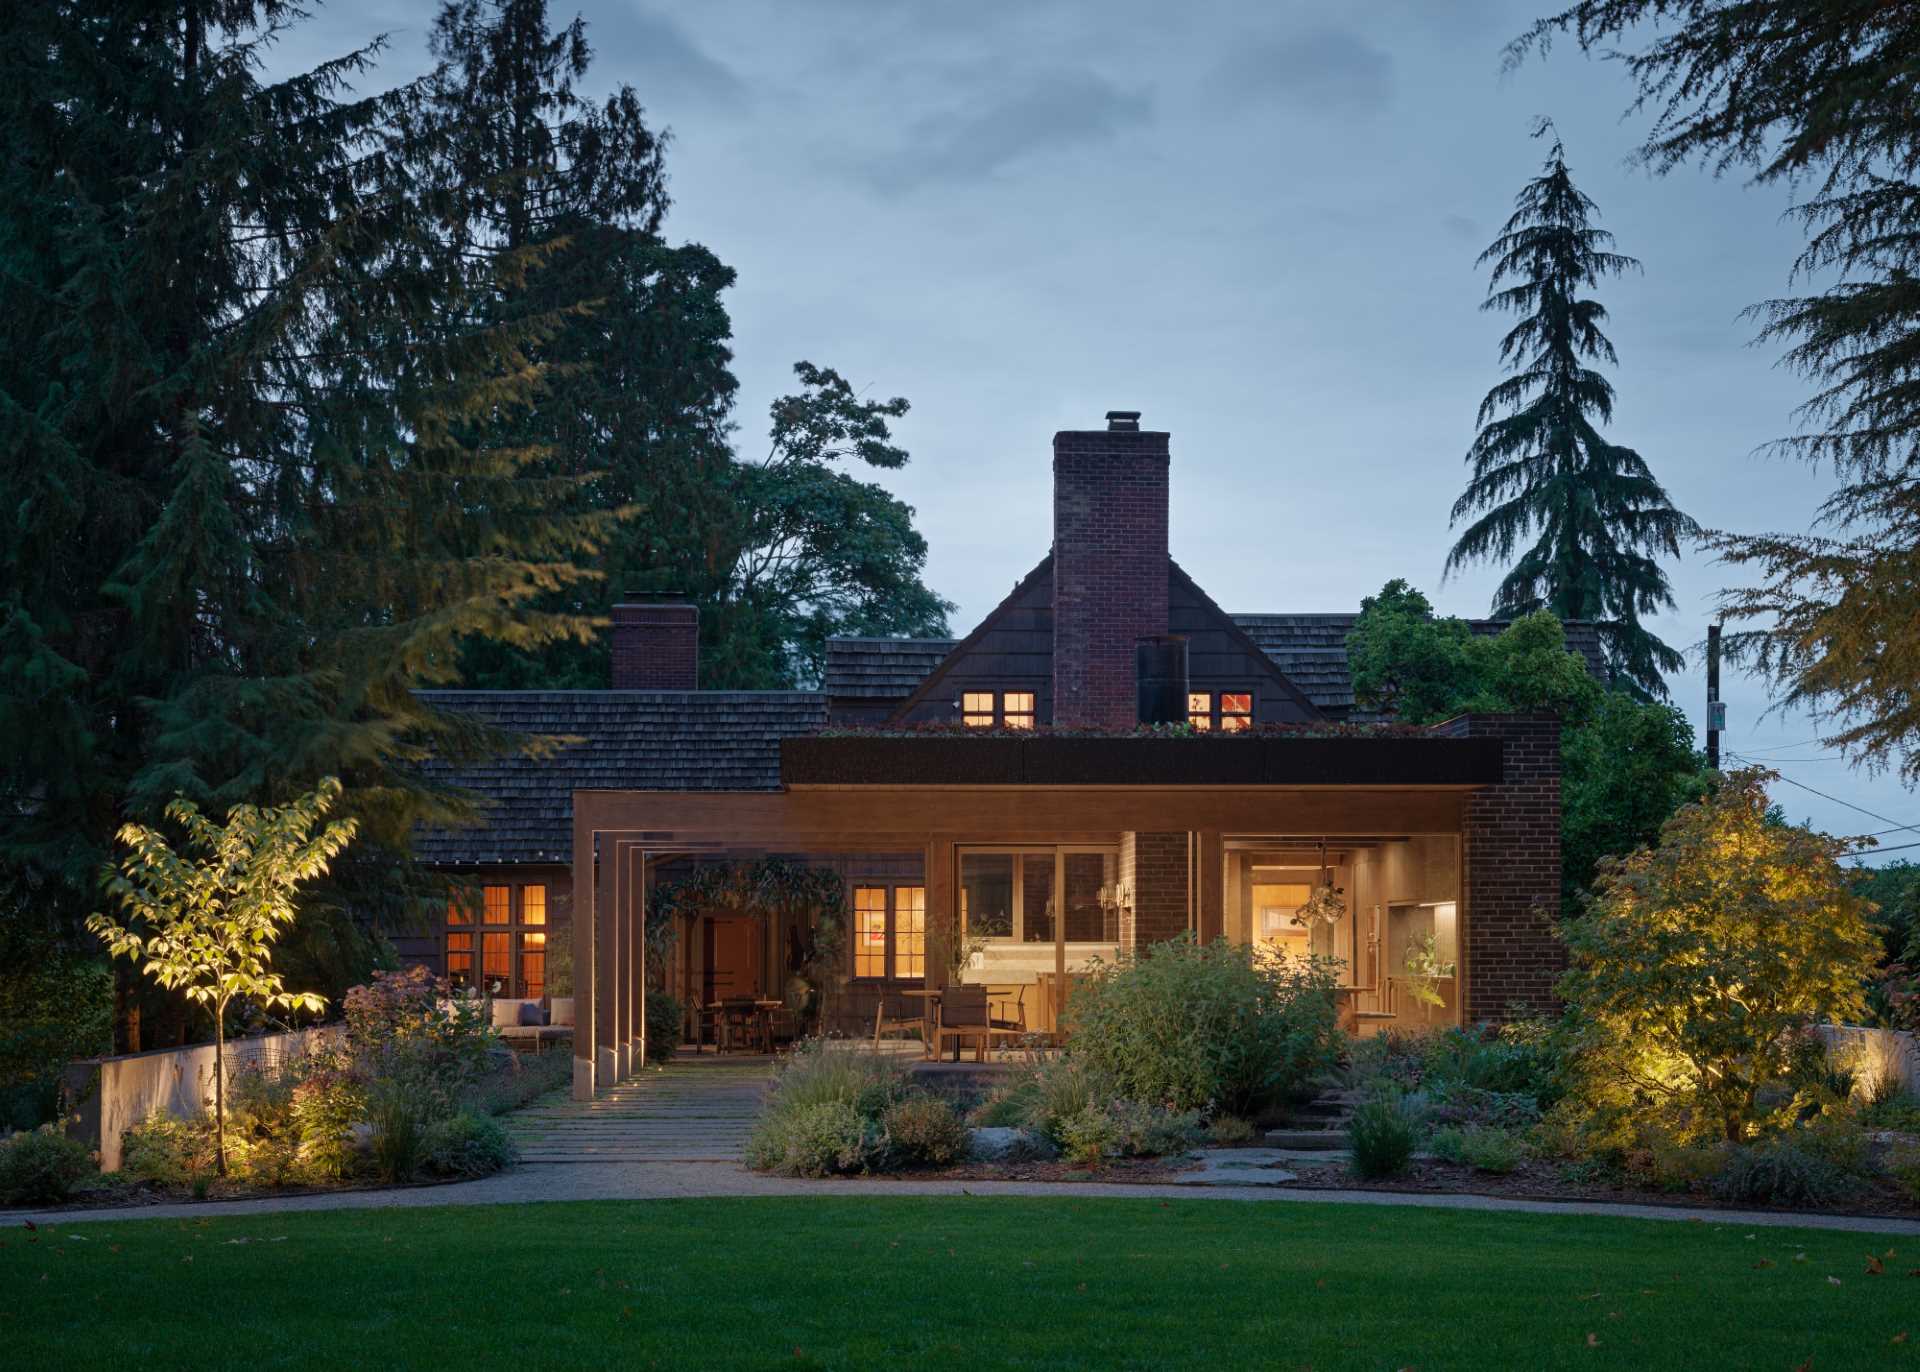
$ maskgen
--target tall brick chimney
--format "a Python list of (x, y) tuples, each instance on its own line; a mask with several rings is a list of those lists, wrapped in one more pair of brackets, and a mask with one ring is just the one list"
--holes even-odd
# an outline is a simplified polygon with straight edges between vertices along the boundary
[(1141, 431), (1138, 411), (1110, 411), (1104, 431), (1063, 431), (1054, 435), (1054, 589), (1053, 720), (1055, 724), (1123, 728), (1136, 724), (1136, 642), (1168, 633), (1168, 551), (1169, 434)]
[(618, 690), (697, 690), (698, 666), (698, 607), (675, 593), (657, 595), (630, 595), (612, 608), (612, 688)]

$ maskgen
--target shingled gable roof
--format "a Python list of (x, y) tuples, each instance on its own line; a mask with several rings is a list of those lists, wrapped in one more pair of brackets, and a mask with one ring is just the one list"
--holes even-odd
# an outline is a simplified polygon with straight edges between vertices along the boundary
[(577, 789), (687, 790), (778, 790), (780, 739), (817, 731), (827, 724), (826, 696), (813, 692), (489, 691), (435, 690), (418, 694), (436, 708), (469, 713), (516, 734), (576, 739), (547, 757), (507, 756), (464, 766), (427, 764), (436, 781), (454, 784), (484, 798), (483, 826), (459, 829), (421, 829), (414, 838), (419, 861), (447, 867), (571, 861), (572, 792)]
[(916, 687), (903, 698), (892, 714), (895, 719), (905, 718), (911, 710), (936, 690), (952, 665), (965, 657), (1011, 608), (1043, 577), (1051, 578), (1053, 569), (1053, 554), (1050, 550), (1026, 576), (1020, 579), (1006, 597), (980, 621), (973, 631), (955, 645)]
[(1177, 563), (1169, 559), (1170, 575), (1199, 599), (1203, 607), (1215, 615), (1224, 631), (1259, 660), (1268, 664), (1271, 678), (1280, 689), (1291, 697), (1311, 716), (1319, 717), (1323, 713), (1319, 705), (1270, 654), (1266, 653), (1227, 612), (1223, 611), (1201, 587), (1189, 577)]
[(951, 639), (904, 639), (861, 637), (830, 638), (827, 643), (823, 690), (830, 698), (896, 701), (910, 694), (950, 654), (958, 641)]

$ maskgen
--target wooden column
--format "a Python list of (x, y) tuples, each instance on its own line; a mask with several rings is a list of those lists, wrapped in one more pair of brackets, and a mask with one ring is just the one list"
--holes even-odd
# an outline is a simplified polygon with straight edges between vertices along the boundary
[(603, 1087), (617, 1082), (621, 989), (619, 882), (618, 875), (622, 859), (621, 846), (612, 835), (608, 835), (595, 889), (595, 935), (597, 947), (595, 987), (597, 1001), (593, 1035), (595, 1082)]
[(955, 851), (951, 838), (933, 838), (926, 843), (924, 853), (925, 915), (930, 955), (926, 969), (926, 987), (933, 990), (942, 989), (947, 984), (950, 953), (960, 935), (958, 924), (959, 912), (955, 878)]
[(590, 818), (583, 814), (576, 796), (573, 847), (573, 875), (570, 914), (574, 983), (573, 1100), (586, 1101), (593, 1099), (595, 1083), (593, 1044), (595, 1013), (595, 837)]
[(1200, 830), (1196, 836), (1196, 859), (1198, 868), (1195, 880), (1198, 940), (1202, 945), (1209, 944), (1224, 934), (1224, 845), (1222, 832), (1218, 830)]
[(645, 931), (647, 914), (647, 852), (636, 847), (633, 852), (630, 885), (630, 909), (627, 1003), (628, 1011), (628, 1074), (642, 1069), (645, 1064), (645, 1005), (647, 972)]

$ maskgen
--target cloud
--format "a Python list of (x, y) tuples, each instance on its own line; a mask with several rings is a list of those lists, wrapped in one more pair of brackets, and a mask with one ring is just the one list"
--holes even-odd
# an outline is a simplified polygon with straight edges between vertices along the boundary
[(1228, 94), (1245, 100), (1269, 100), (1298, 107), (1362, 114), (1377, 112), (1391, 102), (1396, 80), (1392, 56), (1347, 29), (1320, 27), (1292, 34), (1276, 36), (1243, 44), (1220, 64), (1217, 74), (1218, 87)]
[(873, 184), (884, 191), (901, 192), (934, 182), (965, 183), (987, 179), (1011, 164), (1036, 153), (1107, 143), (1125, 129), (1146, 124), (1152, 118), (1152, 97), (1146, 89), (1125, 90), (1089, 70), (1068, 70), (1037, 74), (982, 104), (922, 117), (910, 125), (903, 145), (868, 160), (864, 170)]
[(653, 93), (715, 101), (738, 101), (746, 97), (747, 87), (731, 68), (706, 53), (672, 20), (637, 9), (614, 9), (589, 16), (588, 39), (596, 53), (595, 74), (603, 81), (632, 84), (643, 103), (653, 105)]

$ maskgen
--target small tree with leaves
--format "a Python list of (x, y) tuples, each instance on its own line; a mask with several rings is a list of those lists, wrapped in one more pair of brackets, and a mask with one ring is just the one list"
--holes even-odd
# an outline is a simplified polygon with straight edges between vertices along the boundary
[(342, 793), (339, 781), (325, 777), (315, 791), (280, 808), (235, 805), (223, 826), (205, 817), (191, 801), (176, 797), (165, 813), (186, 835), (188, 852), (178, 851), (160, 830), (128, 823), (116, 835), (125, 853), (105, 885), (128, 919), (124, 924), (105, 914), (91, 915), (87, 924), (115, 956), (127, 956), (159, 984), (210, 1010), (214, 1027), (216, 1167), (225, 1176), (224, 1117), (224, 1031), (227, 1008), (236, 1000), (268, 1008), (321, 1010), (325, 1000), (314, 993), (288, 991), (271, 967), (271, 945), (295, 920), (294, 892), (301, 883), (322, 874), (357, 833), (354, 819), (339, 820), (312, 832)]
[(1797, 1046), (1810, 1026), (1858, 1015), (1881, 948), (1869, 918), (1875, 907), (1857, 893), (1841, 863), (1855, 843), (1779, 822), (1769, 811), (1766, 784), (1777, 774), (1757, 769), (1729, 774), (1713, 796), (1683, 807), (1664, 825), (1658, 845), (1604, 861), (1584, 913), (1562, 926), (1572, 963), (1561, 989), (1577, 1032), (1580, 1098), (1602, 1120), (1664, 1127), (1674, 1136), (1743, 1141), (1796, 1110), (1797, 1098), (1772, 1113), (1762, 1104), (1765, 1089), (1794, 1080)]
[[(1697, 525), (1674, 507), (1640, 454), (1601, 435), (1612, 416), (1614, 389), (1592, 363), (1618, 361), (1601, 327), (1607, 310), (1582, 293), (1601, 280), (1639, 267), (1637, 260), (1610, 250), (1612, 235), (1592, 223), (1597, 206), (1574, 185), (1560, 141), (1555, 137), (1542, 173), (1524, 186), (1501, 233), (1478, 260), (1494, 268), (1484, 309), (1520, 316), (1501, 342), (1501, 359), (1511, 372), (1483, 398), (1476, 421), (1482, 426), (1467, 455), (1473, 476), (1451, 512), (1454, 523), (1474, 516), (1448, 555), (1447, 571), (1481, 560), (1514, 561), (1495, 593), (1494, 614), (1511, 619), (1546, 608), (1563, 620), (1593, 621), (1604, 635), (1609, 666), (1618, 681), (1644, 697), (1665, 696), (1662, 673), (1680, 669), (1683, 658), (1641, 625), (1641, 616), (1674, 604), (1658, 555), (1677, 556), (1680, 540), (1697, 534)], [(1553, 126), (1542, 120), (1534, 136), (1550, 135)]]

